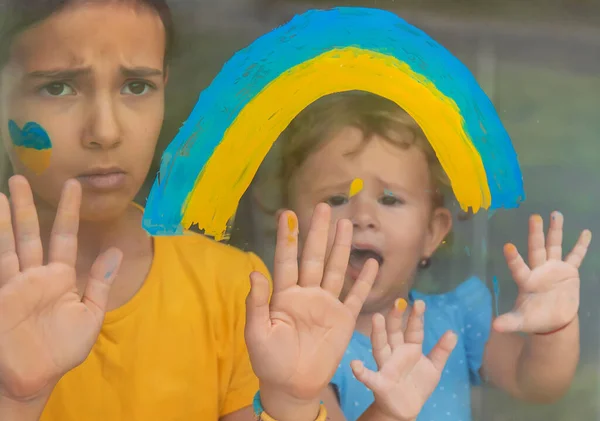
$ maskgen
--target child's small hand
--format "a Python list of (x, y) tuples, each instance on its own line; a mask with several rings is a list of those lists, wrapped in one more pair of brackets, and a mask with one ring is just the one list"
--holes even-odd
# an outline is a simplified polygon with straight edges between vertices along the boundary
[(85, 360), (95, 342), (101, 327), (111, 285), (121, 261), (121, 251), (110, 250), (97, 259), (92, 268), (83, 299), (79, 296), (76, 286), (75, 266), (77, 255), (77, 236), (81, 198), (81, 186), (76, 182), (67, 182), (62, 193), (51, 237), (47, 263), (45, 265), (37, 213), (29, 184), (24, 177), (16, 176), (9, 181), (13, 216), (6, 196), (0, 194), (0, 395), (15, 401), (29, 401), (46, 394), (62, 375)]
[[(247, 301), (247, 315), (246, 340), (253, 368), (261, 383), (261, 390), (266, 385), (294, 401), (303, 402), (316, 399), (327, 386), (339, 364), (352, 336), (356, 320), (379, 269), (374, 259), (367, 262), (352, 289), (343, 303), (338, 299), (344, 280), (350, 253), (352, 237), (352, 223), (347, 220), (339, 221), (330, 255), (326, 256), (331, 209), (323, 204), (316, 207), (298, 269), (297, 218), (290, 210), (282, 214), (279, 223), (274, 272), (274, 291), (269, 304), (269, 287), (267, 279), (258, 273), (252, 274), (252, 288)], [(277, 418), (277, 414), (271, 413), (272, 417)]]
[(528, 254), (529, 267), (524, 261), (513, 244), (507, 244), (504, 249), (505, 257), (510, 270), (519, 290), (518, 296), (512, 312), (502, 315), (495, 319), (493, 326), (496, 331), (503, 332), (546, 333), (562, 328), (574, 320), (578, 311), (580, 295), (580, 280), (578, 270), (587, 252), (591, 239), (591, 232), (587, 230), (583, 231), (571, 253), (563, 260), (562, 252), (563, 218), (562, 213), (554, 212), (551, 217), (547, 240), (544, 239), (543, 220), (539, 215), (533, 215), (529, 222)]
[(437, 386), (446, 362), (457, 343), (457, 336), (451, 332), (445, 333), (427, 357), (422, 354), (422, 345), (424, 338), (423, 316), (426, 304), (422, 301), (416, 301), (407, 323), (404, 334), (402, 327), (405, 301), (400, 309), (396, 308), (391, 310), (386, 320), (382, 315), (376, 314), (373, 318), (373, 327), (371, 337), (374, 357), (379, 371), (374, 372), (366, 368), (361, 361), (352, 361), (352, 367), (355, 377), (373, 391), (375, 398), (375, 408), (387, 418), (402, 421), (415, 419), (426, 401)]

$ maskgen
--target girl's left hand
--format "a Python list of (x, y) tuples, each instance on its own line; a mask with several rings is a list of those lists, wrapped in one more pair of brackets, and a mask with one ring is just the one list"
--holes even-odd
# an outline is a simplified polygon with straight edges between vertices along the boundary
[(282, 214), (279, 221), (274, 272), (274, 291), (269, 304), (269, 284), (267, 279), (259, 273), (253, 273), (251, 279), (252, 288), (247, 301), (246, 341), (253, 369), (260, 380), (262, 390), (266, 384), (268, 389), (296, 401), (304, 402), (316, 399), (329, 383), (339, 364), (353, 334), (357, 317), (370, 290), (378, 271), (377, 262), (372, 259), (367, 262), (344, 302), (338, 298), (344, 282), (351, 248), (353, 227), (349, 220), (338, 221), (333, 247), (327, 256), (327, 248), (331, 211), (328, 205), (322, 204), (316, 207), (298, 268), (298, 245), (297, 218), (293, 212), (287, 211)]
[(436, 388), (446, 363), (457, 342), (457, 336), (451, 332), (446, 332), (426, 357), (422, 351), (424, 336), (424, 324), (425, 302), (416, 301), (411, 311), (404, 332), (402, 326), (405, 306), (392, 308), (386, 319), (380, 314), (373, 316), (371, 339), (373, 355), (379, 371), (371, 371), (359, 360), (352, 361), (351, 366), (355, 377), (373, 392), (375, 399), (373, 404), (371, 416), (379, 419), (404, 421), (416, 419), (425, 403)]
[(580, 288), (579, 268), (587, 252), (591, 239), (591, 233), (588, 229), (583, 231), (571, 253), (563, 260), (562, 252), (563, 222), (564, 218), (560, 212), (552, 212), (548, 236), (544, 239), (543, 220), (539, 215), (532, 215), (529, 222), (528, 255), (529, 267), (524, 261), (514, 245), (506, 244), (504, 248), (505, 257), (512, 275), (519, 288), (518, 296), (512, 312), (500, 316), (494, 320), (493, 327), (497, 332), (548, 333), (564, 327), (576, 318), (579, 306)]

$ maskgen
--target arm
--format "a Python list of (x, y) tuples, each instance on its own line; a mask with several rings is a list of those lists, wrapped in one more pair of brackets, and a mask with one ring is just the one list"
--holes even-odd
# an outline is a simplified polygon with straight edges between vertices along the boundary
[(579, 319), (576, 318), (563, 329), (548, 335), (541, 335), (531, 334), (524, 336), (512, 333), (500, 333), (492, 330), (484, 355), (483, 373), (491, 383), (518, 399), (531, 402), (544, 403), (553, 402), (564, 395), (572, 382), (579, 359)]

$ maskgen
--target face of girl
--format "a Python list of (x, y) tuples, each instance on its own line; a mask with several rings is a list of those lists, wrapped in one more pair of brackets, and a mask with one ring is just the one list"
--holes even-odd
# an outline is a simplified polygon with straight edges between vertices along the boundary
[[(10, 59), (0, 76), (0, 134), (16, 173), (26, 175), (36, 196), (55, 208), (66, 179), (77, 178), (84, 188), (81, 215), (83, 220), (103, 220), (116, 217), (129, 205), (144, 181), (151, 163), (164, 116), (164, 89), (166, 78), (164, 66), (165, 30), (159, 16), (151, 9), (128, 2), (85, 2), (69, 6), (21, 33), (13, 41)], [(49, 166), (39, 173), (31, 169), (14, 143), (16, 126), (22, 130), (28, 123), (35, 123), (45, 130), (52, 144)]]
[[(366, 145), (363, 133), (357, 128), (347, 127), (325, 143), (323, 147), (309, 156), (293, 177), (290, 184), (290, 204), (299, 217), (300, 243), (304, 242), (314, 207), (321, 202), (328, 202), (332, 208), (332, 227), (341, 219), (350, 219), (354, 226), (351, 255), (342, 293), (342, 298), (348, 293), (367, 259), (374, 258), (380, 262), (380, 269), (374, 285), (362, 310), (369, 312), (379, 311), (409, 290), (420, 260), (431, 255), (449, 231), (452, 222), (450, 212), (444, 208), (432, 209), (430, 173), (424, 152), (415, 147), (402, 149), (375, 135)], [(350, 198), (350, 188), (354, 179), (362, 180), (363, 188)], [(328, 251), (332, 248), (335, 229), (331, 228), (329, 234)]]

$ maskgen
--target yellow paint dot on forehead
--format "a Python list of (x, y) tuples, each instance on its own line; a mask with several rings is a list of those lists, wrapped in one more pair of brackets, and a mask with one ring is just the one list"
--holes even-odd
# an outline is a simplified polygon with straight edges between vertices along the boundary
[(352, 181), (350, 188), (349, 196), (352, 197), (360, 192), (363, 188), (363, 180), (359, 178), (357, 178)]

